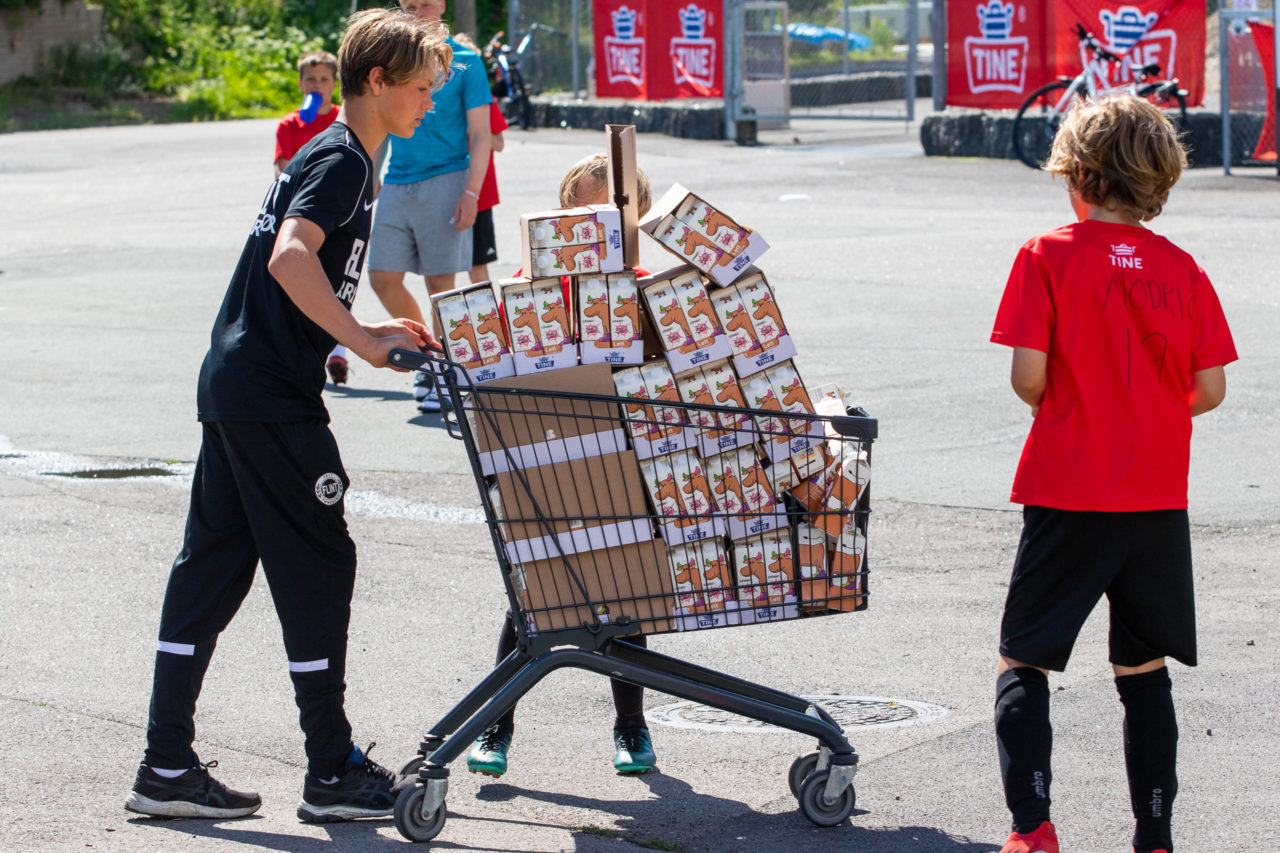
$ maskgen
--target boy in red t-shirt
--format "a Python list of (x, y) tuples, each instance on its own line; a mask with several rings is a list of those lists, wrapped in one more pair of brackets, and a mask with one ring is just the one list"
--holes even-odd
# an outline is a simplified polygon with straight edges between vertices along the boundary
[[(298, 59), (299, 88), (305, 97), (314, 92), (320, 97), (320, 105), (309, 122), (302, 114), (302, 110), (293, 111), (280, 120), (277, 128), (274, 162), (277, 179), (293, 157), (308, 142), (332, 124), (339, 112), (332, 102), (338, 74), (338, 60), (332, 53), (317, 50), (306, 53)], [(347, 382), (349, 370), (346, 348), (339, 344), (335, 346), (326, 363), (326, 368), (332, 382), (336, 385)]]
[(469, 272), (469, 280), (474, 283), (489, 281), (488, 263), (497, 260), (496, 236), (493, 215), (493, 209), (500, 201), (494, 165), (494, 154), (503, 150), (505, 144), (503, 135), (509, 126), (495, 100), (490, 105), (490, 122), (491, 144), (489, 163), (477, 202), (477, 216), (472, 228), (473, 241), (472, 266)]
[(1136, 853), (1172, 851), (1170, 815), (1176, 791), (1177, 726), (1165, 656), (1197, 664), (1187, 494), (1191, 418), (1217, 407), (1226, 395), (1224, 366), (1238, 358), (1222, 309), (1207, 276), (1190, 255), (1140, 224), (1157, 216), (1187, 162), (1175, 129), (1156, 107), (1134, 98), (1121, 97), (1075, 107), (1057, 134), (1046, 170), (1065, 178), (1077, 222), (1032, 239), (1022, 247), (1013, 265), (990, 340), (1013, 348), (1011, 383), (1035, 417), (1017, 469), (1011, 499), (1024, 505), (1024, 523), (1001, 624), (995, 721), (1002, 779), (1014, 829), (1001, 853), (1059, 853), (1055, 830), (1049, 818), (1051, 732), (1047, 671), (1063, 671), (1080, 628), (1104, 593), (1110, 608), (1110, 657), (1124, 714), (1124, 753), (1136, 829), (1132, 840)]

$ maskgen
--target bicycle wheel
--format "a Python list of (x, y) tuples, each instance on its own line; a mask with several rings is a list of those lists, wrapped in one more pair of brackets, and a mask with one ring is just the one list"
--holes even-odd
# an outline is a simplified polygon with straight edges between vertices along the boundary
[(1059, 80), (1045, 85), (1034, 91), (1019, 109), (1015, 117), (1012, 130), (1012, 142), (1013, 150), (1018, 159), (1030, 168), (1039, 169), (1048, 156), (1053, 139), (1065, 115), (1084, 98), (1078, 90), (1073, 90), (1070, 98), (1058, 110), (1057, 105), (1067, 91), (1073, 87), (1073, 81)]
[(1136, 96), (1145, 99), (1163, 111), (1180, 134), (1185, 132), (1188, 128), (1186, 115), (1186, 93), (1179, 89), (1177, 81), (1155, 81), (1141, 86), (1137, 89)]

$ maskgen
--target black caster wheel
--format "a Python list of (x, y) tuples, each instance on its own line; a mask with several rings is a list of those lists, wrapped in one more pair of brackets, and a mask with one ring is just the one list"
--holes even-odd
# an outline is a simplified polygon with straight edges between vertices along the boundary
[(832, 802), (825, 801), (825, 792), (829, 771), (824, 769), (810, 774), (802, 783), (798, 798), (801, 812), (813, 823), (820, 826), (835, 826), (847, 820), (854, 810), (856, 799), (854, 788), (850, 785)]
[(801, 787), (806, 777), (816, 769), (819, 756), (816, 751), (796, 758), (791, 765), (788, 775), (788, 784), (793, 795), (799, 800)]
[(447, 817), (445, 804), (442, 802), (438, 809), (426, 820), (422, 819), (421, 808), (426, 789), (421, 784), (402, 791), (396, 802), (394, 810), (394, 820), (397, 830), (407, 839), (414, 842), (426, 842), (436, 837), (444, 825)]
[(416, 775), (426, 759), (420, 755), (411, 759), (402, 766), (399, 772), (400, 776)]

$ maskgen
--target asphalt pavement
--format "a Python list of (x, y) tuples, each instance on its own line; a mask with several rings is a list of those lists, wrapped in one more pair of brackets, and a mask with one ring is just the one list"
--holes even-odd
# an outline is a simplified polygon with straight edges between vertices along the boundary
[[(509, 773), (496, 783), (455, 767), (439, 849), (483, 851), (859, 851), (863, 853), (983, 853), (997, 850), (1008, 831), (991, 725), (996, 627), (1021, 518), (1006, 496), (1030, 415), (1008, 388), (1009, 352), (986, 341), (1013, 253), (1026, 238), (1069, 220), (1064, 189), (1015, 162), (923, 158), (915, 125), (832, 121), (762, 133), (758, 148), (641, 136), (638, 155), (658, 194), (678, 180), (763, 234), (773, 246), (762, 261), (799, 348), (797, 364), (808, 385), (837, 381), (880, 421), (871, 528), (872, 608), (861, 614), (654, 638), (654, 649), (807, 696), (869, 697), (933, 709), (909, 725), (847, 729), (862, 757), (854, 816), (842, 826), (820, 830), (801, 817), (785, 781), (790, 762), (813, 745), (794, 733), (651, 720), (660, 772), (635, 779), (613, 774), (609, 688), (600, 677), (568, 670), (554, 674), (521, 702)], [(228, 278), (271, 179), (272, 121), (0, 134), (0, 811), (0, 850), (369, 850), (405, 844), (389, 820), (317, 827), (296, 821), (304, 761), (278, 625), (261, 577), (218, 646), (199, 706), (197, 750), (231, 786), (261, 791), (260, 814), (237, 821), (148, 820), (122, 810), (142, 749), (161, 594), (181, 537), (199, 429), (194, 419), (195, 376)], [(1154, 228), (1194, 253), (1217, 286), (1242, 358), (1228, 369), (1227, 402), (1195, 423), (1190, 496), (1199, 601), (1201, 666), (1172, 668), (1182, 736), (1175, 829), (1179, 852), (1275, 849), (1280, 786), (1280, 680), (1275, 663), (1280, 636), (1278, 355), (1280, 186), (1271, 170), (1195, 170), (1184, 177)], [(357, 363), (349, 384), (325, 393), (352, 484), (347, 514), (360, 554), (348, 667), (348, 708), (359, 742), (378, 741), (372, 757), (395, 767), (414, 754), (420, 735), (489, 670), (505, 601), (466, 457), (435, 417), (416, 413), (407, 376)], [(1103, 614), (1094, 614), (1066, 673), (1053, 677), (1054, 815), (1065, 852), (1127, 851), (1131, 827)], [(603, 148), (604, 132), (511, 131), (499, 157), (498, 275), (515, 270), (518, 214), (554, 206), (560, 175), (581, 156)], [(385, 316), (366, 283), (354, 304), (358, 317)], [(661, 270), (671, 259), (646, 238), (641, 262)], [(652, 692), (645, 703), (653, 713), (675, 700)], [(136, 476), (87, 478), (74, 474), (107, 469)]]

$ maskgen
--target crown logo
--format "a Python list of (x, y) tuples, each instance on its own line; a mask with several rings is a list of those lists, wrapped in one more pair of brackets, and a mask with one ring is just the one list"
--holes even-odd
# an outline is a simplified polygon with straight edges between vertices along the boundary
[(1103, 10), (1098, 14), (1104, 26), (1104, 37), (1111, 46), (1118, 49), (1126, 50), (1136, 44), (1156, 21), (1160, 15), (1155, 12), (1145, 15), (1135, 6), (1123, 6), (1118, 11)]
[(1116, 244), (1111, 246), (1112, 253), (1118, 256), (1123, 256), (1130, 257), (1134, 255), (1136, 250), (1135, 246), (1124, 244)]
[(678, 10), (681, 23), (683, 37), (687, 39), (699, 39), (704, 38), (707, 12), (691, 3), (687, 7)]
[(997, 0), (991, 0), (985, 5), (978, 5), (977, 10), (980, 31), (983, 38), (998, 39), (1008, 38), (1012, 31), (1013, 14), (1014, 8), (1012, 3), (1002, 4)]
[(637, 11), (626, 6), (622, 6), (611, 13), (613, 27), (615, 37), (625, 40), (629, 40), (634, 38), (639, 15)]

